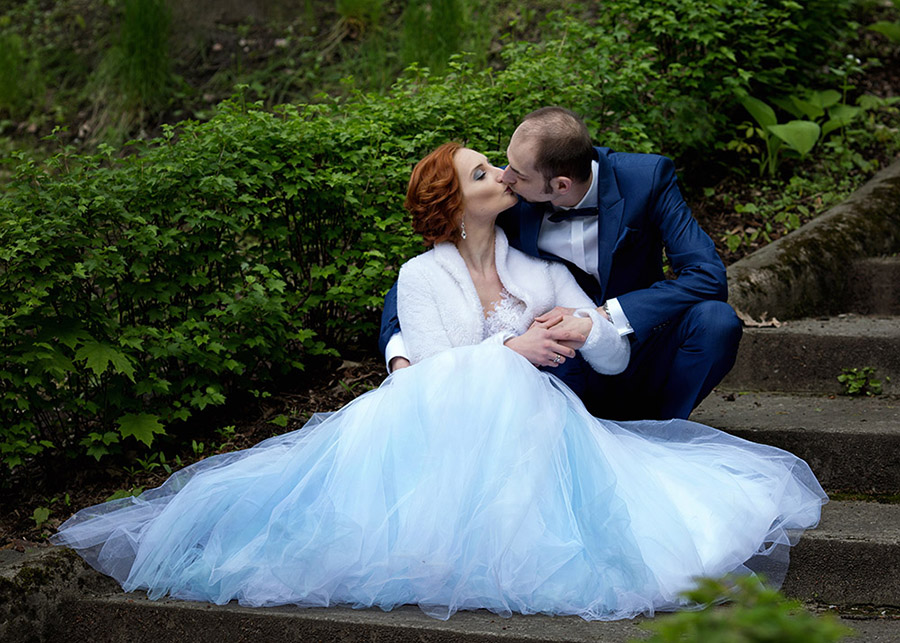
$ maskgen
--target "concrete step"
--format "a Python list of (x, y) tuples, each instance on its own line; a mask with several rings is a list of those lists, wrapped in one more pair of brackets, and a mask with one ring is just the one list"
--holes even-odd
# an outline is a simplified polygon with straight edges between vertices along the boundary
[[(221, 606), (171, 601), (149, 601), (145, 597), (121, 595), (66, 601), (59, 612), (60, 620), (44, 640), (71, 643), (141, 643), (178, 642), (203, 643), (259, 643), (273, 641), (281, 643), (347, 643), (359, 641), (378, 643), (623, 643), (649, 638), (651, 632), (645, 627), (655, 619), (637, 618), (632, 621), (604, 622), (586, 622), (577, 617), (513, 616), (507, 619), (485, 612), (459, 612), (445, 622), (430, 619), (414, 607), (404, 607), (388, 612), (342, 608), (244, 608), (234, 605)], [(896, 643), (900, 638), (900, 618), (841, 618), (842, 623), (855, 631), (853, 643)], [(670, 616), (662, 614), (655, 618), (661, 620)]]
[(844, 312), (868, 315), (900, 315), (900, 257), (893, 257), (870, 258), (854, 262), (848, 272), (847, 302), (844, 308)]
[(778, 328), (745, 328), (735, 366), (721, 383), (722, 389), (740, 391), (767, 391), (829, 393), (838, 394), (844, 391), (837, 378), (844, 369), (870, 367), (876, 368), (875, 378), (881, 380), (884, 394), (900, 394), (900, 317), (848, 315), (788, 321)]
[(791, 551), (791, 564), (783, 588), (785, 594), (803, 600), (842, 606), (859, 605), (900, 606), (900, 504), (886, 504), (852, 501), (831, 501), (823, 509), (822, 519), (818, 528), (805, 533), (801, 540)]
[(691, 419), (752, 441), (773, 445), (791, 452), (807, 461), (823, 486), (829, 491), (844, 491), (874, 494), (900, 494), (900, 398), (886, 396), (860, 397), (817, 395), (790, 395), (774, 393), (727, 393), (716, 389), (692, 414)]
[[(189, 641), (193, 643), (252, 641), (311, 641), (436, 642), (467, 641), (617, 643), (648, 636), (642, 625), (649, 619), (613, 622), (586, 622), (578, 618), (515, 615), (508, 620), (483, 611), (458, 613), (445, 622), (428, 618), (413, 606), (387, 612), (341, 608), (244, 608), (232, 603), (225, 606), (170, 600), (150, 601), (140, 592), (124, 594), (110, 580), (85, 566), (71, 551), (51, 547), (34, 555), (5, 552), (0, 557), (0, 590), (4, 600), (0, 612), (0, 638), (11, 643), (22, 641), (111, 642)], [(888, 618), (846, 622), (861, 634), (857, 641), (900, 641), (900, 622), (897, 617), (900, 600), (900, 505), (853, 502), (832, 502), (825, 506), (820, 527), (806, 533), (792, 552), (791, 566), (784, 587), (785, 593), (815, 606), (840, 605), (845, 612), (875, 617), (885, 613)]]

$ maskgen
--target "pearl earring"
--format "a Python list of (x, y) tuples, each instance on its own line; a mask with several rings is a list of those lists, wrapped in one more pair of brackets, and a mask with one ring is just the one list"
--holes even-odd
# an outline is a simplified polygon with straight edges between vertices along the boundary
[(464, 218), (461, 223), (461, 237), (464, 241), (467, 237)]

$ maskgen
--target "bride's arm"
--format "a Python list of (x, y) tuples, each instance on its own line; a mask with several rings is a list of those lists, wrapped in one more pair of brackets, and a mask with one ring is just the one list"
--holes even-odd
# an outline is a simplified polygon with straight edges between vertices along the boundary
[(572, 323), (577, 328), (585, 328), (588, 319), (591, 324), (586, 340), (579, 350), (594, 370), (603, 374), (616, 374), (626, 370), (630, 357), (630, 343), (627, 337), (621, 336), (615, 327), (602, 310), (597, 308), (576, 282), (574, 278), (562, 264), (551, 264), (550, 273), (554, 284), (556, 304), (574, 309)]
[(427, 357), (452, 347), (449, 337), (439, 313), (440, 305), (437, 299), (436, 290), (429, 281), (426, 269), (421, 262), (410, 261), (402, 266), (398, 278), (398, 315), (403, 333), (403, 339), (409, 360), (413, 364), (423, 360)]
[[(465, 310), (465, 301), (453, 301), (454, 289), (445, 282), (441, 288), (430, 278), (436, 276), (427, 258), (423, 260), (412, 260), (402, 266), (398, 279), (398, 313), (409, 358), (414, 363), (459, 344), (459, 329), (455, 329), (456, 343), (451, 341), (450, 334), (453, 329), (446, 328), (446, 320), (441, 314), (442, 310), (454, 309), (462, 319), (467, 314), (482, 315), (481, 311)], [(535, 325), (519, 337), (507, 332), (497, 333), (484, 339), (479, 343), (504, 345), (517, 352), (537, 366), (557, 366), (559, 362), (554, 361), (555, 356), (572, 357), (575, 353), (573, 349), (561, 343), (565, 341), (584, 342), (586, 337), (574, 331), (553, 326), (560, 320), (555, 318), (552, 322)], [(451, 314), (449, 318), (454, 319), (457, 315)]]

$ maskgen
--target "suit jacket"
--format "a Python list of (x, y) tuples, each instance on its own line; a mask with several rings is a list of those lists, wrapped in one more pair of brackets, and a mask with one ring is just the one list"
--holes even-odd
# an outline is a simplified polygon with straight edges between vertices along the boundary
[[(598, 304), (608, 299), (617, 298), (639, 341), (655, 329), (702, 300), (727, 300), (727, 285), (725, 268), (710, 237), (700, 228), (678, 190), (674, 164), (669, 158), (652, 154), (617, 153), (606, 147), (596, 147), (595, 151), (599, 166), (598, 179), (599, 233), (598, 254), (599, 280), (570, 263), (564, 262), (586, 293)], [(546, 204), (530, 204), (520, 200), (519, 204), (501, 215), (498, 222), (506, 231), (511, 245), (532, 256), (563, 261), (538, 249), (538, 236)], [(663, 248), (677, 279), (666, 280), (663, 271), (662, 254)]]
[(590, 316), (593, 322), (592, 330), (581, 350), (582, 355), (595, 370), (609, 375), (623, 371), (629, 362), (630, 343), (620, 336), (612, 324), (598, 314), (592, 302), (562, 264), (538, 260), (509, 247), (504, 232), (498, 228), (495, 243), (495, 262), (500, 280), (507, 291), (525, 303), (525, 310), (519, 315), (512, 333), (499, 333), (483, 340), (484, 316), (482, 305), (469, 272), (455, 245), (443, 243), (405, 263), (399, 273), (397, 308), (409, 357), (413, 363), (449, 348), (482, 343), (502, 344), (508, 338), (525, 332), (535, 317), (559, 305), (579, 309), (580, 316)]

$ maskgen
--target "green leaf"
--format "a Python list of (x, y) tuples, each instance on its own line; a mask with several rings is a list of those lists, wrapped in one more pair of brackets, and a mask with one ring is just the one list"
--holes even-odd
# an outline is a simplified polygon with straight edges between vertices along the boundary
[(895, 22), (879, 21), (869, 26), (870, 30), (880, 33), (894, 42), (900, 43), (900, 22)]
[(128, 414), (121, 416), (118, 420), (120, 434), (124, 437), (131, 436), (149, 446), (151, 445), (155, 434), (165, 434), (164, 426), (159, 421), (158, 416), (150, 414), (142, 413), (140, 414)]
[(813, 102), (800, 99), (796, 97), (791, 97), (791, 100), (801, 114), (810, 120), (814, 120), (824, 115), (825, 111), (823, 107)]
[(35, 522), (37, 527), (41, 527), (48, 519), (51, 513), (49, 507), (37, 507), (33, 513), (32, 518)]
[(97, 342), (87, 342), (75, 354), (75, 360), (85, 360), (88, 367), (98, 376), (102, 375), (111, 364), (116, 372), (124, 374), (134, 382), (134, 368), (129, 358), (108, 345)]
[(131, 497), (138, 496), (143, 492), (144, 488), (139, 486), (137, 487), (133, 487), (130, 489), (122, 489), (115, 492), (113, 494), (106, 498), (106, 502), (119, 499)]
[(762, 101), (753, 97), (747, 96), (742, 99), (741, 103), (758, 123), (764, 128), (766, 128), (777, 124), (777, 119), (773, 109), (768, 105)]
[(812, 149), (820, 137), (821, 129), (818, 124), (810, 121), (805, 121), (795, 120), (781, 125), (772, 125), (768, 127), (769, 131), (780, 139), (791, 148), (798, 152), (802, 158), (806, 156)]
[(807, 100), (818, 108), (825, 109), (829, 108), (837, 104), (841, 99), (841, 95), (838, 91), (831, 89), (827, 90), (819, 91), (811, 91), (808, 93)]

